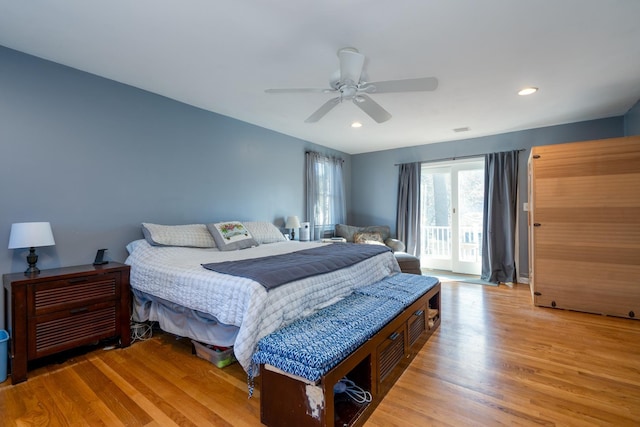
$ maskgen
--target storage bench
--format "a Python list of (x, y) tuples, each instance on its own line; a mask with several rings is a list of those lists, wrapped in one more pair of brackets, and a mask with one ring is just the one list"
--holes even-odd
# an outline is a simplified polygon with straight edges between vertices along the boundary
[[(437, 278), (400, 273), (369, 286), (359, 289), (351, 295), (305, 319), (301, 319), (260, 340), (253, 361), (261, 366), (261, 422), (269, 426), (351, 426), (363, 423), (440, 323), (440, 284)], [(371, 402), (357, 403), (342, 393), (334, 393), (334, 387), (344, 376), (371, 394)]]

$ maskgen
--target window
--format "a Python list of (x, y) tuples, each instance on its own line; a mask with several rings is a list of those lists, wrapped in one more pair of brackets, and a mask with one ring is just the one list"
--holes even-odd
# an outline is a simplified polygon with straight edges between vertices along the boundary
[(306, 204), (307, 218), (310, 223), (310, 236), (311, 240), (319, 239), (327, 233), (332, 233), (336, 224), (344, 223), (346, 215), (345, 194), (343, 176), (343, 159), (325, 156), (315, 152), (306, 152)]

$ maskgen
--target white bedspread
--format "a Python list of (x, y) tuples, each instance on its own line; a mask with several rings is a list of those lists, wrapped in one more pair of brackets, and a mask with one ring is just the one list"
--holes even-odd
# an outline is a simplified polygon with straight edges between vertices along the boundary
[(234, 347), (234, 352), (240, 364), (248, 373), (252, 355), (260, 338), (297, 319), (311, 314), (321, 308), (334, 303), (352, 292), (356, 288), (374, 283), (389, 275), (401, 271), (392, 252), (387, 252), (336, 272), (332, 272), (289, 283), (267, 292), (265, 288), (253, 280), (219, 273), (205, 269), (200, 264), (268, 256), (316, 247), (322, 243), (314, 242), (281, 242), (266, 244), (253, 248), (227, 252), (211, 249), (151, 246), (144, 240), (137, 240), (127, 245), (130, 255), (125, 262), (131, 266), (130, 284), (134, 288), (186, 307), (211, 314), (221, 323), (238, 326), (239, 330)]

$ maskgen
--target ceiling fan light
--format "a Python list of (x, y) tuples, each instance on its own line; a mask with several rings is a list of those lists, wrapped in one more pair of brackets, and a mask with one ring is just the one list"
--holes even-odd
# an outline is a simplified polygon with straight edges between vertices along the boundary
[(362, 127), (362, 123), (360, 122), (356, 121), (351, 124), (352, 129), (353, 128), (358, 128)]
[(534, 87), (528, 87), (521, 89), (518, 93), (518, 95), (523, 96), (530, 95), (538, 91), (538, 88)]

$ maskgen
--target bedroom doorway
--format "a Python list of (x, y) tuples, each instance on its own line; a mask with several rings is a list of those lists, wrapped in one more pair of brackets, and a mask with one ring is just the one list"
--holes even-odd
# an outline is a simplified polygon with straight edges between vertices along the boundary
[(484, 188), (484, 158), (472, 159), (422, 165), (421, 177), (421, 264), (423, 268), (448, 271), (465, 274), (480, 275), (481, 271)]

